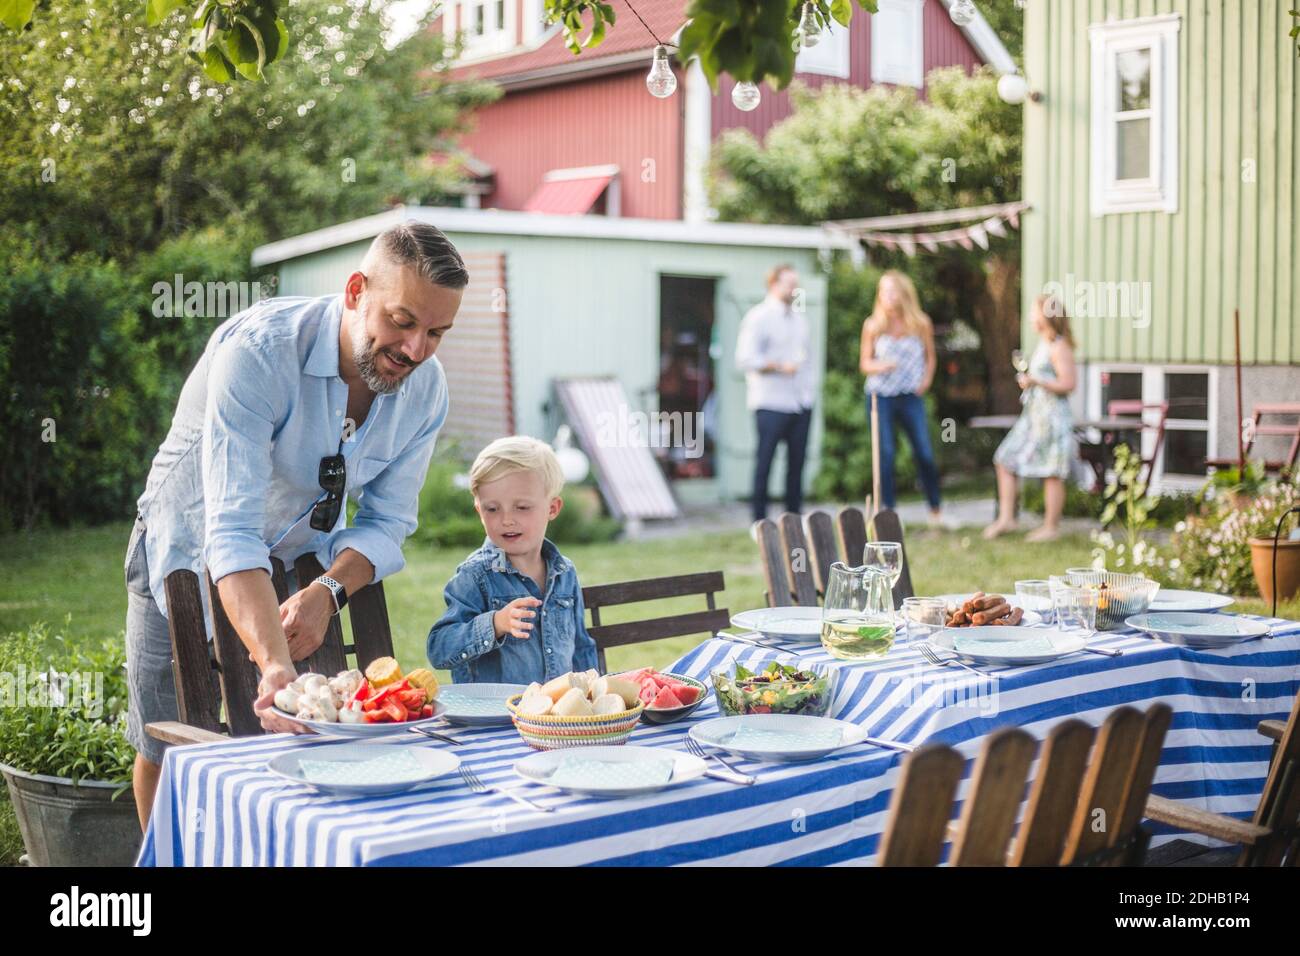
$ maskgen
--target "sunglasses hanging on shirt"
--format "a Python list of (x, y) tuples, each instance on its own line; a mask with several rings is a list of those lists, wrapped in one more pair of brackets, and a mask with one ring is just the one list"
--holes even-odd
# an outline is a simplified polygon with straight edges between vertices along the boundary
[(327, 493), (325, 497), (316, 502), (311, 514), (310, 525), (313, 529), (320, 531), (330, 531), (336, 523), (343, 505), (346, 486), (346, 462), (341, 450), (343, 445), (340, 441), (339, 452), (333, 455), (325, 456), (320, 459), (318, 473), (319, 486)]

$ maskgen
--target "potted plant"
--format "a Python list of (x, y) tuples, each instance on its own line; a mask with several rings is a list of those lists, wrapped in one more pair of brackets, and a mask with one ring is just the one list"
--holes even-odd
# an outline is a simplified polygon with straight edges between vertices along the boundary
[(77, 648), (39, 624), (24, 632), (15, 632), (0, 639), (0, 766), (31, 866), (130, 866), (138, 851), (141, 835), (130, 778), (135, 752), (125, 737), (126, 685), (123, 648), (119, 640)]
[[(1292, 508), (1283, 503), (1275, 512), (1276, 520), (1265, 536), (1257, 534), (1249, 539), (1253, 572), (1261, 595), (1266, 602), (1291, 599), (1300, 589), (1300, 537), (1294, 529), (1289, 537), (1282, 536), (1286, 516)], [(1275, 581), (1277, 590), (1274, 594)]]

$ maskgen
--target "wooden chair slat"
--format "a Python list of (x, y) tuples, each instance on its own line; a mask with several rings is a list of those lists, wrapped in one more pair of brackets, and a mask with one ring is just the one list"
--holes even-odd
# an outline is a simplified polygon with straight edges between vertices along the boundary
[(164, 585), (168, 614), (168, 627), (172, 649), (172, 664), (179, 720), (207, 732), (220, 733), (223, 729), (219, 691), (212, 680), (213, 660), (207, 637), (204, 610), (198, 576), (193, 571), (181, 569), (167, 575)]
[(271, 557), (272, 571), (271, 575), (273, 586), (278, 600), (282, 605), (290, 595), (285, 564), (279, 558)]
[(1026, 781), (1037, 745), (1032, 736), (1017, 728), (1004, 728), (991, 734), (982, 748), (973, 771), (971, 789), (965, 801), (951, 858), (957, 866), (1005, 866), (1008, 849), (1024, 794)]
[(150, 737), (169, 744), (185, 745), (199, 743), (219, 742), (229, 739), (226, 735), (199, 728), (179, 721), (162, 721), (145, 724), (145, 731)]
[(954, 799), (964, 766), (964, 760), (955, 749), (938, 744), (923, 746), (907, 756), (903, 763), (899, 778), (891, 796), (887, 818), (889, 822), (880, 845), (879, 862), (880, 866), (937, 866), (941, 859)]
[(208, 575), (209, 591), (214, 624), (213, 647), (220, 670), (219, 677), (228, 728), (232, 736), (249, 736), (264, 733), (261, 725), (253, 710), (260, 676), (246, 649), (225, 612), (216, 583)]
[(840, 510), (836, 517), (841, 539), (843, 560), (850, 567), (862, 567), (865, 546), (868, 541), (865, 516), (862, 510), (851, 505)]
[(778, 520), (782, 551), (796, 604), (802, 606), (818, 606), (817, 588), (813, 573), (811, 553), (800, 516), (789, 512), (782, 514)]
[(819, 594), (824, 596), (830, 576), (830, 568), (833, 563), (841, 559), (838, 553), (838, 546), (833, 517), (825, 511), (813, 511), (807, 517), (808, 537), (812, 566), (816, 588)]
[(1051, 729), (1042, 747), (1038, 772), (1031, 787), (1027, 806), (1010, 860), (1012, 866), (1054, 866), (1060, 863), (1066, 838), (1073, 820), (1081, 786), (1095, 737), (1094, 728), (1080, 720), (1072, 719), (1061, 722)]
[(709, 610), (588, 628), (589, 632), (598, 644), (606, 648), (701, 633), (714, 634), (730, 625), (730, 613), (725, 609)]
[(903, 600), (914, 595), (901, 522), (896, 512), (891, 509), (883, 509), (874, 515), (871, 522), (872, 540), (883, 541), (895, 541), (899, 543), (902, 557), (902, 569), (899, 577), (893, 587), (893, 596), (895, 607), (900, 607)]
[(1143, 741), (1144, 716), (1132, 707), (1120, 707), (1109, 715), (1099, 731), (1064, 850), (1063, 863), (1070, 864), (1115, 845), (1121, 835), (1120, 826), (1129, 779)]
[[(316, 673), (331, 677), (348, 668), (342, 630), (342, 622), (337, 614), (330, 618), (322, 644), (308, 657), (297, 664), (300, 673)], [(297, 581), (301, 589), (325, 572), (313, 553), (307, 553), (299, 556), (294, 562)]]
[(775, 523), (769, 519), (762, 519), (754, 524), (765, 581), (767, 602), (769, 607), (785, 606), (793, 603), (794, 595), (788, 576), (784, 548), (780, 536), (780, 532)]
[(1157, 703), (1148, 708), (1144, 716), (1141, 740), (1135, 756), (1133, 769), (1129, 773), (1121, 813), (1119, 828), (1121, 834), (1129, 833), (1140, 824), (1147, 800), (1159, 763), (1164, 740), (1172, 719), (1172, 710), (1167, 704)]
[(722, 571), (712, 571), (657, 578), (645, 579), (584, 587), (582, 591), (584, 604), (588, 609), (645, 601), (687, 596), (708, 592), (720, 592), (725, 590), (724, 577)]
[[(1300, 821), (1300, 696), (1298, 696), (1276, 746), (1261, 798), (1252, 822), (1278, 831), (1298, 826)], [(1247, 852), (1243, 861), (1252, 865), (1277, 866), (1286, 861), (1293, 866), (1297, 865), (1300, 853), (1284, 839), (1268, 839), (1252, 851)]]
[(383, 582), (379, 581), (362, 588), (349, 598), (348, 604), (357, 668), (363, 670), (369, 663), (378, 658), (395, 656)]

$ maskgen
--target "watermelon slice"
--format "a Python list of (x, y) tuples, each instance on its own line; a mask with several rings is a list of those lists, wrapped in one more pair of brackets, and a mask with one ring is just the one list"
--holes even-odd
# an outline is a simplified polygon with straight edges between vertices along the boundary
[(683, 706), (682, 702), (673, 692), (670, 688), (665, 687), (661, 689), (653, 701), (648, 706), (655, 709), (673, 709)]
[(638, 696), (641, 701), (648, 706), (656, 699), (660, 689), (655, 685), (653, 681), (647, 678), (642, 684)]
[(644, 667), (639, 669), (616, 675), (621, 679), (640, 684), (645, 677), (653, 673), (653, 668), (648, 667)]
[(671, 689), (674, 695), (679, 699), (680, 703), (684, 706), (692, 704), (696, 701), (700, 693), (699, 688), (690, 685), (682, 684)]

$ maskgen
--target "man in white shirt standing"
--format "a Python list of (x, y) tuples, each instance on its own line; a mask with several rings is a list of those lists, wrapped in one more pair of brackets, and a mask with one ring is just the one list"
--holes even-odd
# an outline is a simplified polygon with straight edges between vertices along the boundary
[(808, 326), (804, 311), (791, 308), (798, 286), (798, 275), (790, 265), (776, 265), (767, 275), (768, 296), (745, 315), (740, 327), (735, 359), (737, 368), (747, 375), (747, 407), (754, 411), (758, 436), (758, 445), (751, 502), (754, 521), (766, 518), (768, 478), (778, 444), (786, 442), (787, 461), (785, 510), (798, 515), (802, 504), (802, 476), (815, 393)]

